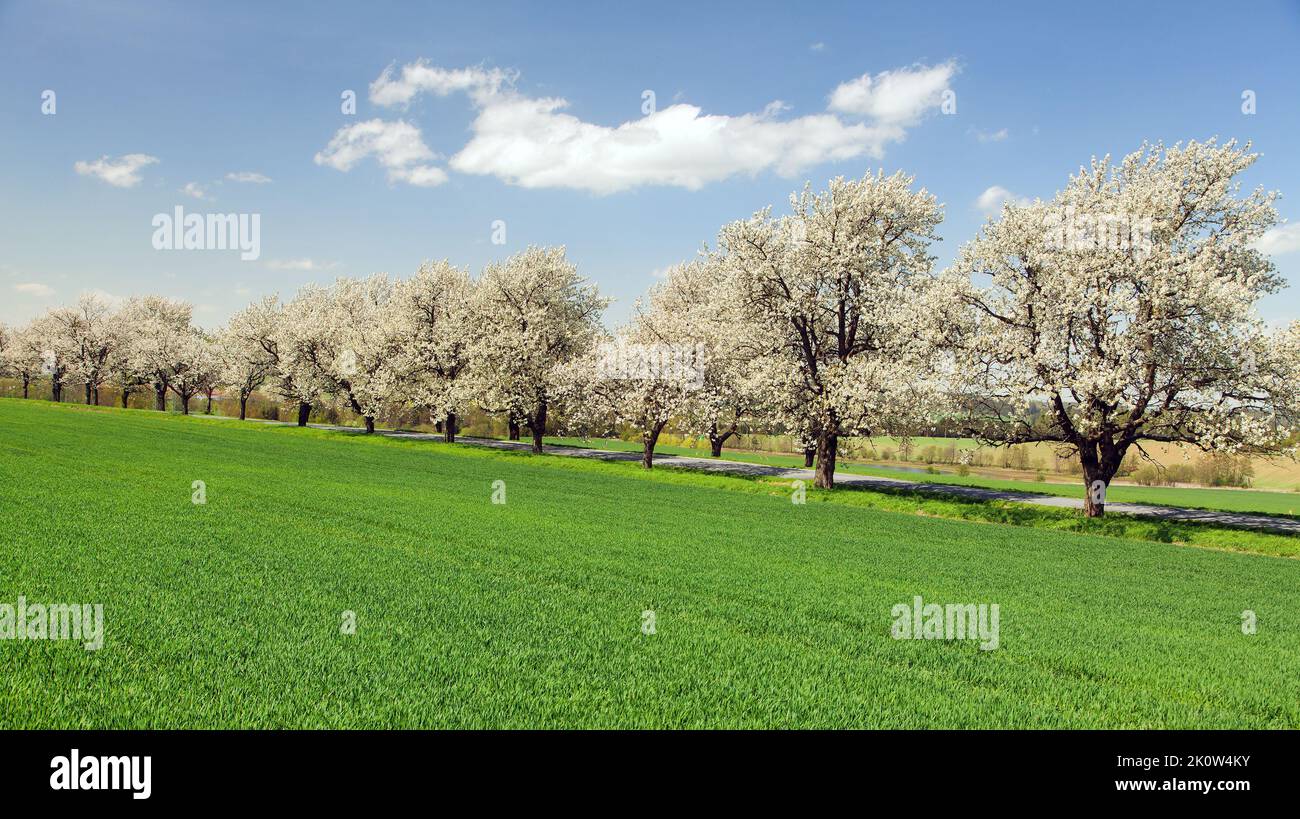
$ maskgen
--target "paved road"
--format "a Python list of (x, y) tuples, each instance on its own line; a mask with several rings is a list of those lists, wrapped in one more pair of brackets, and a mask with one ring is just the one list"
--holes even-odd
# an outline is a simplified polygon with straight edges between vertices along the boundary
[[(1082, 499), (987, 488), (923, 482), (839, 472), (835, 479), (837, 485), (916, 491), (975, 500), (1001, 500), (1048, 507), (1082, 509)], [(1200, 522), (1226, 526), (1294, 534), (1300, 534), (1300, 520), (1264, 515), (1128, 503), (1108, 503), (1106, 509), (1110, 512), (1169, 520)], [(779, 467), (719, 459), (661, 454), (655, 456), (656, 463), (664, 466), (750, 476), (774, 477), (811, 482), (814, 476), (811, 469)], [(641, 461), (641, 453), (563, 446), (546, 445), (543, 450), (548, 454), (613, 461)], [(527, 450), (532, 443), (459, 436), (458, 442), (501, 449)], [(442, 434), (379, 430), (375, 433), (390, 437), (426, 440), (442, 440)], [(312, 424), (313, 428), (359, 433), (359, 428)], [(287, 424), (293, 422), (269, 422)]]

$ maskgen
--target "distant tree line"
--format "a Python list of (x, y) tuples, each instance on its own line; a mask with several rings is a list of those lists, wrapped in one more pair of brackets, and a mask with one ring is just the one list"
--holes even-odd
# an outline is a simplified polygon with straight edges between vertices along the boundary
[(664, 430), (708, 436), (714, 456), (741, 431), (790, 435), (804, 452), (818, 487), (832, 488), (841, 443), (860, 436), (938, 434), (972, 436), (992, 446), (1046, 442), (1076, 462), (1088, 490), (1087, 515), (1102, 515), (1107, 484), (1145, 455), (1144, 442), (1180, 443), (1227, 455), (1288, 452), (1300, 404), (1300, 327), (1270, 332), (1254, 311), (1259, 299), (1282, 288), (1283, 279), (1253, 243), (1278, 221), (1272, 192), (1239, 193), (1235, 178), (1256, 160), (1248, 147), (1212, 142), (1142, 148), (1117, 163), (1094, 159), (1051, 200), (1005, 206), (942, 272), (930, 252), (944, 213), (936, 198), (904, 173), (835, 179), (821, 192), (805, 186), (782, 216), (768, 208), (724, 226), (698, 258), (672, 267), (638, 304), (629, 323), (610, 332), (601, 320), (609, 301), (575, 267), (562, 247), (531, 247), (472, 275), (447, 261), (429, 262), (405, 280), (381, 274), (304, 287), (288, 301), (269, 295), (233, 315), (224, 327), (196, 327), (190, 304), (157, 296), (133, 297), (116, 306), (91, 294), (16, 328), (0, 328), (0, 366), (20, 383), (25, 398), (36, 379), (48, 381), (53, 399), (98, 402), (101, 388), (112, 387), (125, 407), (133, 393), (151, 395), (154, 409), (165, 410), (169, 393), (183, 412), (220, 391), (236, 399), (242, 419), (255, 393), (270, 394), (303, 425), (315, 406), (350, 411), (372, 432), (378, 419), (412, 413), (435, 422), (453, 442), (467, 412), (489, 412), (503, 419), (512, 440), (527, 432), (537, 453), (548, 429), (598, 435), (618, 427), (639, 432), (647, 469)]

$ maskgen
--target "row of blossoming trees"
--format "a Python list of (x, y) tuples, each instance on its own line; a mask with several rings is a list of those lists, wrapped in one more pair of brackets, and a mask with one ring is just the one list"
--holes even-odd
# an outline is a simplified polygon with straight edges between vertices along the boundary
[(261, 389), (296, 407), (301, 425), (315, 403), (351, 408), (372, 432), (376, 419), (399, 407), (421, 408), (454, 440), (458, 416), (475, 407), (505, 416), (513, 439), (526, 427), (538, 452), (548, 425), (587, 434), (622, 426), (640, 430), (648, 468), (660, 433), (669, 426), (709, 436), (714, 456), (741, 427), (786, 433), (802, 443), (817, 486), (831, 489), (841, 436), (906, 434), (943, 418), (990, 445), (1049, 441), (1078, 456), (1088, 488), (1087, 515), (1102, 515), (1105, 489), (1128, 452), (1148, 441), (1192, 444), (1210, 451), (1285, 452), (1300, 409), (1300, 325), (1271, 333), (1255, 314), (1255, 302), (1284, 283), (1253, 243), (1278, 221), (1272, 192), (1241, 193), (1236, 177), (1256, 159), (1245, 145), (1208, 143), (1144, 147), (1116, 164), (1104, 158), (1081, 170), (1053, 200), (1009, 205), (939, 273), (930, 252), (943, 212), (935, 198), (902, 173), (833, 180), (825, 191), (795, 194), (785, 216), (765, 210), (723, 227), (713, 248), (671, 270), (636, 307), (632, 321), (610, 335), (600, 321), (607, 303), (559, 248), (531, 248), (485, 268), (477, 278), (445, 261), (425, 264), (413, 277), (396, 281), (383, 274), (304, 288), (287, 304), (272, 296), (250, 305), (213, 333), (194, 327), (189, 305), (153, 296), (131, 299), (115, 311), (91, 295), (0, 336), (6, 370), (27, 385), (43, 374), (59, 401), (66, 384), (82, 384), (89, 404), (107, 382), (126, 395), (150, 389), (160, 410), (170, 390), (187, 413), (192, 397), (221, 388), (238, 394), (242, 419), (250, 396)]

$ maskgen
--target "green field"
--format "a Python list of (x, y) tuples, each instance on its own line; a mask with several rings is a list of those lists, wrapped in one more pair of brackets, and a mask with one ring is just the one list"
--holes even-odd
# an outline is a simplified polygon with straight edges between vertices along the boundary
[[(925, 517), (840, 501), (874, 493), (817, 494), (798, 507), (778, 488), (735, 477), (641, 470), (635, 466), (260, 424), (0, 399), (0, 599), (104, 604), (105, 646), (92, 653), (71, 642), (0, 641), (0, 728), (244, 727), (1300, 727), (1300, 561), (1042, 529)], [(997, 603), (1001, 611), (1000, 648), (982, 652), (971, 642), (890, 639), (891, 608), (917, 595), (938, 603)], [(344, 610), (357, 612), (357, 634), (339, 633)], [(1242, 634), (1242, 611), (1258, 615), (1258, 634)], [(194, 480), (206, 481), (207, 504), (191, 503)], [(646, 609), (656, 612), (656, 634), (640, 631)], [(490, 503), (496, 480), (505, 481), (507, 503)]]
[[(1107, 492), (1108, 501), (1287, 516), (1300, 516), (1300, 493), (1234, 489), (1159, 487), (1113, 484)], [(1004, 479), (977, 475), (962, 476), (950, 473), (931, 474), (924, 472), (924, 466), (909, 462), (906, 470), (842, 461), (837, 464), (837, 471), (928, 483), (958, 485), (1027, 492), (1082, 499), (1084, 492), (1083, 482), (1057, 483)], [(802, 456), (762, 452), (724, 450), (722, 459), (784, 467), (803, 467)], [(605, 438), (584, 440), (579, 438), (548, 438), (547, 443), (621, 451), (641, 451), (641, 442)], [(656, 447), (657, 454), (709, 457), (708, 449), (661, 445)], [(925, 442), (942, 439), (917, 439)], [(962, 441), (970, 447), (974, 442)]]

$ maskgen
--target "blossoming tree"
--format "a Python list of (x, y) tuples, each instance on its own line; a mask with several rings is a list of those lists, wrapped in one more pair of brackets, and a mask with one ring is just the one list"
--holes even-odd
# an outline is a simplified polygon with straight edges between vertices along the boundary
[(403, 396), (411, 403), (428, 412), (433, 419), (442, 421), (446, 442), (454, 442), (461, 410), (472, 398), (466, 386), (473, 337), (470, 311), (473, 303), (474, 284), (467, 270), (456, 267), (445, 261), (424, 263), (412, 278), (397, 283), (393, 297), (394, 320), (399, 340), (395, 366), (401, 377)]
[(364, 279), (339, 278), (331, 287), (305, 286), (285, 308), (275, 336), (280, 363), (289, 382), (300, 385), (318, 385), (323, 392), (362, 417), (367, 434), (374, 431), (376, 417), (397, 395), (399, 379), (393, 365), (400, 346), (391, 301), (393, 285), (385, 274), (376, 274)]
[(221, 363), (212, 337), (197, 328), (189, 328), (175, 343), (167, 377), (168, 388), (178, 397), (182, 413), (188, 415), (190, 410), (190, 402), (193, 397), (207, 391), (217, 383)]
[(1052, 201), (1009, 206), (963, 249), (947, 280), (954, 308), (940, 328), (941, 343), (954, 354), (954, 390), (968, 431), (991, 444), (1050, 442), (1079, 457), (1086, 489), (1085, 511), (1090, 517), (1104, 514), (1105, 492), (1126, 454), (1146, 441), (1189, 444), (1208, 451), (1281, 452), (1296, 421), (1300, 329), (1271, 333), (1253, 309), (1259, 299), (1284, 285), (1270, 261), (1252, 245), (1277, 219), (1273, 194), (1258, 189), (1242, 196), (1236, 177), (1256, 160), (1247, 146), (1209, 142), (1170, 146), (1148, 145), (1113, 164), (1108, 157), (1081, 169)]
[(30, 398), (31, 383), (40, 376), (45, 359), (44, 352), (46, 345), (39, 337), (40, 328), (32, 323), (25, 326), (11, 329), (8, 336), (8, 342), (3, 351), (3, 359), (4, 369), (20, 379), (22, 387), (22, 395), (24, 399)]
[(235, 388), (238, 395), (240, 420), (246, 420), (247, 404), (252, 395), (275, 374), (278, 360), (274, 339), (281, 308), (278, 297), (271, 296), (254, 303), (234, 314), (218, 337), (220, 362), (219, 383)]
[(112, 353), (119, 342), (108, 301), (99, 296), (90, 293), (81, 295), (75, 307), (53, 311), (50, 315), (59, 338), (59, 346), (67, 352), (69, 380), (83, 382), (85, 404), (99, 404), (99, 388), (109, 379)]
[(698, 280), (702, 264), (698, 262), (671, 267), (664, 281), (652, 288), (645, 302), (638, 301), (636, 314), (631, 323), (578, 359), (567, 369), (571, 390), (565, 394), (565, 413), (569, 420), (590, 429), (606, 421), (629, 425), (640, 432), (643, 448), (642, 467), (652, 469), (654, 449), (666, 425), (675, 420), (688, 427), (699, 425), (699, 420), (710, 413), (711, 406), (701, 403), (707, 383), (709, 327), (704, 323), (706, 305)]
[(128, 381), (140, 377), (151, 384), (155, 395), (155, 410), (162, 411), (166, 409), (166, 399), (173, 373), (184, 366), (184, 358), (190, 351), (189, 338), (192, 332), (192, 306), (185, 302), (150, 295), (127, 300), (120, 312), (120, 320), (130, 335), (123, 343), (123, 354), (118, 360), (119, 376)]
[(602, 332), (600, 318), (609, 300), (599, 295), (596, 287), (578, 274), (576, 266), (567, 260), (564, 247), (530, 247), (501, 262), (488, 265), (478, 283), (473, 304), (473, 349), (474, 388), (484, 408), (522, 420), (532, 432), (533, 451), (540, 454), (550, 408), (571, 377), (566, 371), (572, 362), (589, 352)]
[(718, 248), (729, 261), (738, 314), (753, 327), (753, 336), (770, 339), (761, 362), (774, 391), (799, 399), (774, 402), (775, 419), (789, 429), (816, 434), (816, 487), (833, 488), (839, 437), (851, 434), (882, 434), (906, 424), (925, 403), (918, 393), (927, 389), (927, 347), (916, 324), (934, 260), (928, 251), (942, 217), (941, 205), (924, 189), (912, 190), (914, 179), (899, 172), (888, 177), (881, 173), (858, 180), (834, 179), (825, 191), (814, 193), (809, 187), (791, 198), (792, 215), (774, 220), (766, 210), (722, 228)]

